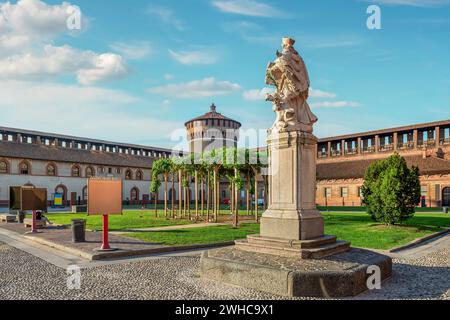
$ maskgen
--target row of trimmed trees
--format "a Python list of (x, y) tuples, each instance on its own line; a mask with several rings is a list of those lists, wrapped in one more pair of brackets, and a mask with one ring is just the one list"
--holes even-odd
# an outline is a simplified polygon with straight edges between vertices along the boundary
[[(261, 169), (267, 166), (267, 155), (266, 151), (232, 148), (221, 148), (199, 154), (190, 154), (184, 157), (163, 158), (153, 162), (152, 169), (152, 180), (149, 192), (155, 194), (155, 208), (157, 216), (158, 190), (164, 183), (164, 217), (169, 218), (184, 218), (217, 222), (220, 211), (220, 201), (219, 186), (220, 182), (226, 179), (229, 183), (230, 197), (230, 211), (233, 215), (233, 225), (237, 227), (239, 220), (239, 192), (244, 189), (246, 193), (246, 208), (249, 215), (253, 209), (255, 221), (258, 221), (258, 183), (257, 178), (261, 173)], [(178, 204), (175, 200), (175, 180), (178, 180)], [(190, 186), (194, 184), (194, 199), (190, 199)], [(250, 200), (253, 194), (255, 199), (254, 208)], [(169, 200), (169, 183), (172, 190)], [(190, 208), (194, 201), (194, 209)]]

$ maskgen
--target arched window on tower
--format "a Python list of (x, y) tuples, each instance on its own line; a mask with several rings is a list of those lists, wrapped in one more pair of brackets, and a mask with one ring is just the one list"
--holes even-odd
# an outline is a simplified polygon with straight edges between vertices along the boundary
[(140, 170), (139, 169), (136, 173), (136, 180), (143, 180), (143, 172)]

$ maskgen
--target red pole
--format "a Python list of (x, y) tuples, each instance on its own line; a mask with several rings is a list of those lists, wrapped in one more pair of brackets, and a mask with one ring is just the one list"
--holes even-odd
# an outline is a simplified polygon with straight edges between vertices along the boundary
[(109, 250), (111, 249), (109, 244), (108, 233), (108, 216), (109, 215), (105, 214), (103, 216), (103, 232), (102, 241), (102, 245), (101, 249), (104, 250)]
[(36, 210), (33, 210), (32, 213), (32, 226), (31, 231), (32, 233), (36, 233), (37, 232), (36, 223)]

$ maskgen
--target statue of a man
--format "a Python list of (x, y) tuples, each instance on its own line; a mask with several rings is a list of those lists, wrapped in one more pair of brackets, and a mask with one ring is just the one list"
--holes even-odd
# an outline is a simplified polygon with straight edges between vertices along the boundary
[(313, 129), (313, 125), (318, 119), (311, 111), (307, 101), (309, 94), (310, 82), (308, 72), (305, 64), (302, 58), (294, 48), (295, 40), (290, 38), (282, 38), (282, 53), (277, 52), (277, 59), (273, 62), (269, 63), (266, 73), (266, 84), (272, 85), (276, 86), (276, 93), (267, 95), (267, 100), (273, 102), (274, 106), (274, 110), (277, 114), (277, 118), (272, 129), (278, 132), (299, 130), (305, 132), (312, 133)]

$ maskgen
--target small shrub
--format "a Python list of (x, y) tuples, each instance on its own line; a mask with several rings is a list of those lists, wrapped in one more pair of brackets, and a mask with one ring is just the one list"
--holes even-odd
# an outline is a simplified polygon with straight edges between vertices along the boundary
[(406, 160), (396, 153), (388, 158), (374, 163), (370, 165), (365, 174), (362, 192), (364, 197), (363, 202), (367, 207), (367, 211), (373, 220), (390, 225), (405, 221), (414, 215), (415, 209), (421, 198), (421, 192), (419, 176), (419, 169), (416, 167), (408, 168)]

